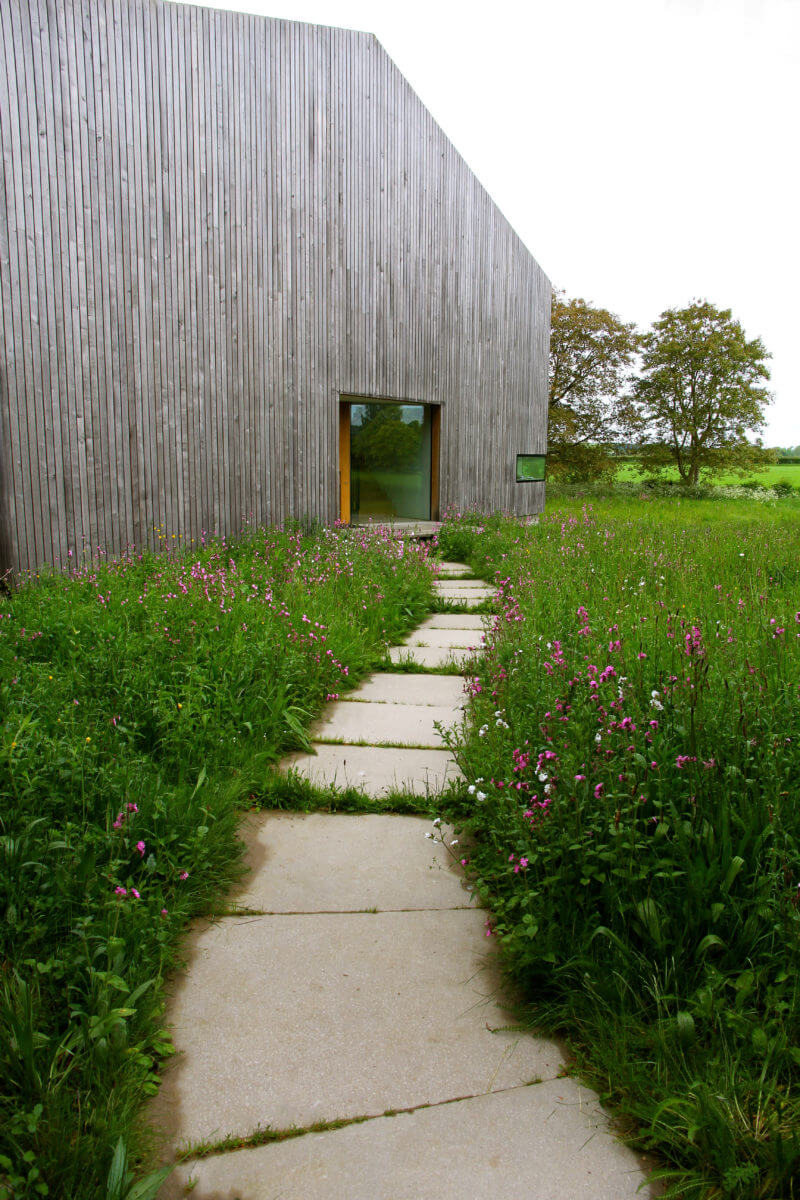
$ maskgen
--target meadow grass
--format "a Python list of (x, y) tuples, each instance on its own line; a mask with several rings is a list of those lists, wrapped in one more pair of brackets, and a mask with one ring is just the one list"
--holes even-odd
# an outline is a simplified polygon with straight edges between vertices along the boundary
[[(750, 472), (744, 475), (722, 472), (714, 475), (710, 481), (714, 486), (727, 487), (754, 483), (761, 487), (772, 488), (778, 485), (784, 485), (800, 491), (800, 462), (769, 463), (764, 469)], [(632, 460), (625, 460), (618, 465), (615, 476), (616, 480), (622, 482), (644, 482), (648, 477), (637, 462)], [(664, 479), (677, 483), (679, 479), (677, 467), (670, 467), (663, 474)]]
[(800, 1195), (800, 909), (800, 505), (618, 499), (555, 502), (534, 528), (503, 517), (449, 519), (438, 536), (443, 556), (463, 559), (500, 587), (500, 603), (484, 658), (472, 682), (468, 730), (453, 747), (467, 783), (443, 811), (475, 840), (467, 869), (489, 909), (505, 962), (530, 1003), (530, 1020), (540, 1028), (565, 1033), (581, 1071), (613, 1107), (637, 1145), (658, 1152), (673, 1196), (787, 1200)]
[[(432, 587), (425, 546), (394, 540), (388, 532), (332, 530), (313, 535), (270, 530), (159, 557), (131, 554), (116, 562), (95, 561), (68, 575), (44, 573), (0, 599), (0, 1070), (0, 1198), (147, 1199), (158, 1186), (132, 1182), (143, 1145), (135, 1120), (143, 1099), (157, 1089), (160, 1062), (171, 1050), (163, 1029), (164, 975), (177, 958), (179, 936), (192, 916), (212, 908), (238, 871), (238, 808), (277, 801), (279, 788), (269, 767), (284, 751), (307, 744), (306, 726), (324, 704), (381, 661), (387, 647), (419, 622), (430, 606)], [(362, 797), (340, 797), (338, 807), (357, 808)]]

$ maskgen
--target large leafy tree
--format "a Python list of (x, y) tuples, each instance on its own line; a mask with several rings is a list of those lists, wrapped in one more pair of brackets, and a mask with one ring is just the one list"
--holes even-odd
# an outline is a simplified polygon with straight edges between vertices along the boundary
[(582, 298), (566, 300), (562, 292), (554, 292), (552, 302), (549, 383), (548, 438), (548, 464), (551, 471), (573, 479), (588, 478), (613, 468), (610, 449), (615, 442), (629, 439), (636, 426), (636, 412), (624, 387), (628, 372), (638, 347), (638, 336), (633, 324), (626, 324), (609, 311), (595, 307)]
[(729, 471), (742, 474), (762, 466), (773, 456), (748, 438), (766, 425), (764, 411), (772, 398), (763, 384), (770, 376), (765, 362), (770, 356), (759, 338), (748, 340), (739, 322), (733, 319), (729, 309), (719, 309), (706, 300), (695, 301), (685, 308), (665, 310), (643, 338), (642, 369), (633, 389), (641, 417), (648, 429), (648, 442), (642, 446), (643, 467), (656, 471), (675, 464), (683, 483), (696, 486), (702, 472)]

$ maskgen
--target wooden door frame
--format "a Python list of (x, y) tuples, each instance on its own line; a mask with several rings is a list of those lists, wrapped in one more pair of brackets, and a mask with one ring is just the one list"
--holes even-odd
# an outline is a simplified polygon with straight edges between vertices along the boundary
[(430, 518), (433, 522), (439, 519), (439, 491), (440, 469), (440, 445), (441, 405), (431, 405), (431, 483)]
[(350, 402), (340, 400), (339, 405), (339, 519), (342, 524), (350, 525), (351, 520), (351, 484), (350, 451)]
[[(339, 522), (348, 526), (351, 522), (351, 439), (350, 410), (353, 403), (368, 402), (374, 398), (368, 397), (355, 397), (347, 400), (339, 399)], [(429, 404), (424, 406), (431, 410), (430, 520), (439, 520), (440, 447), (441, 431), (441, 404)], [(382, 398), (373, 400), (377, 403), (422, 403), (418, 401), (396, 401)]]

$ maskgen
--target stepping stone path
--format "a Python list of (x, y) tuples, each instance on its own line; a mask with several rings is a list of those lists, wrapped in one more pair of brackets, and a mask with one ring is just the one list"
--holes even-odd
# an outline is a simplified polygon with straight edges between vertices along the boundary
[[(186, 973), (172, 994), (169, 1015), (177, 1051), (149, 1115), (176, 1150), (205, 1143), (212, 1153), (182, 1162), (159, 1195), (166, 1200), (472, 1200), (622, 1200), (642, 1195), (643, 1162), (614, 1138), (595, 1096), (566, 1074), (564, 1050), (557, 1042), (514, 1030), (493, 948), (485, 935), (485, 917), (465, 883), (451, 830), (408, 816), (264, 813), (247, 830), (249, 874), (233, 915), (194, 931)], [(435, 589), (464, 606), (465, 612), (432, 615), (402, 648), (420, 667), (419, 673), (377, 673), (328, 711), (314, 733), (314, 754), (292, 755), (285, 764), (317, 782), (358, 787), (376, 798), (396, 788), (432, 796), (459, 773), (438, 731), (462, 720), (463, 678), (423, 672), (425, 667), (469, 659), (480, 645), (483, 619), (468, 610), (494, 595), (461, 564), (444, 563)], [(270, 1143), (263, 1130), (320, 1129)], [(227, 1138), (243, 1148), (213, 1147)]]

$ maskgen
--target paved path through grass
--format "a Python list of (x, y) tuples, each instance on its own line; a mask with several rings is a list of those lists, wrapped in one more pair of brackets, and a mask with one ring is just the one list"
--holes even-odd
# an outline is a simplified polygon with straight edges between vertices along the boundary
[[(556, 1042), (514, 1031), (483, 915), (461, 877), (458, 846), (446, 828), (433, 840), (430, 820), (405, 816), (266, 813), (253, 822), (248, 834), (249, 876), (237, 903), (244, 911), (200, 930), (193, 939), (187, 973), (172, 998), (170, 1017), (179, 1056), (167, 1073), (155, 1107), (155, 1119), (176, 1146), (205, 1146), (204, 1154), (180, 1165), (162, 1195), (206, 1200), (619, 1200), (636, 1195), (643, 1176), (638, 1158), (612, 1138), (594, 1095), (563, 1074), (564, 1054)], [(315, 731), (314, 754), (292, 756), (289, 765), (318, 782), (357, 786), (376, 796), (400, 788), (430, 795), (458, 773), (438, 730), (462, 719), (463, 681), (459, 675), (425, 674), (425, 669), (467, 659), (480, 644), (482, 619), (467, 610), (492, 594), (460, 564), (444, 564), (437, 592), (462, 602), (465, 612), (431, 616), (392, 659), (414, 658), (418, 671), (376, 674), (332, 708)], [(303, 1131), (276, 1141), (275, 1131)]]

